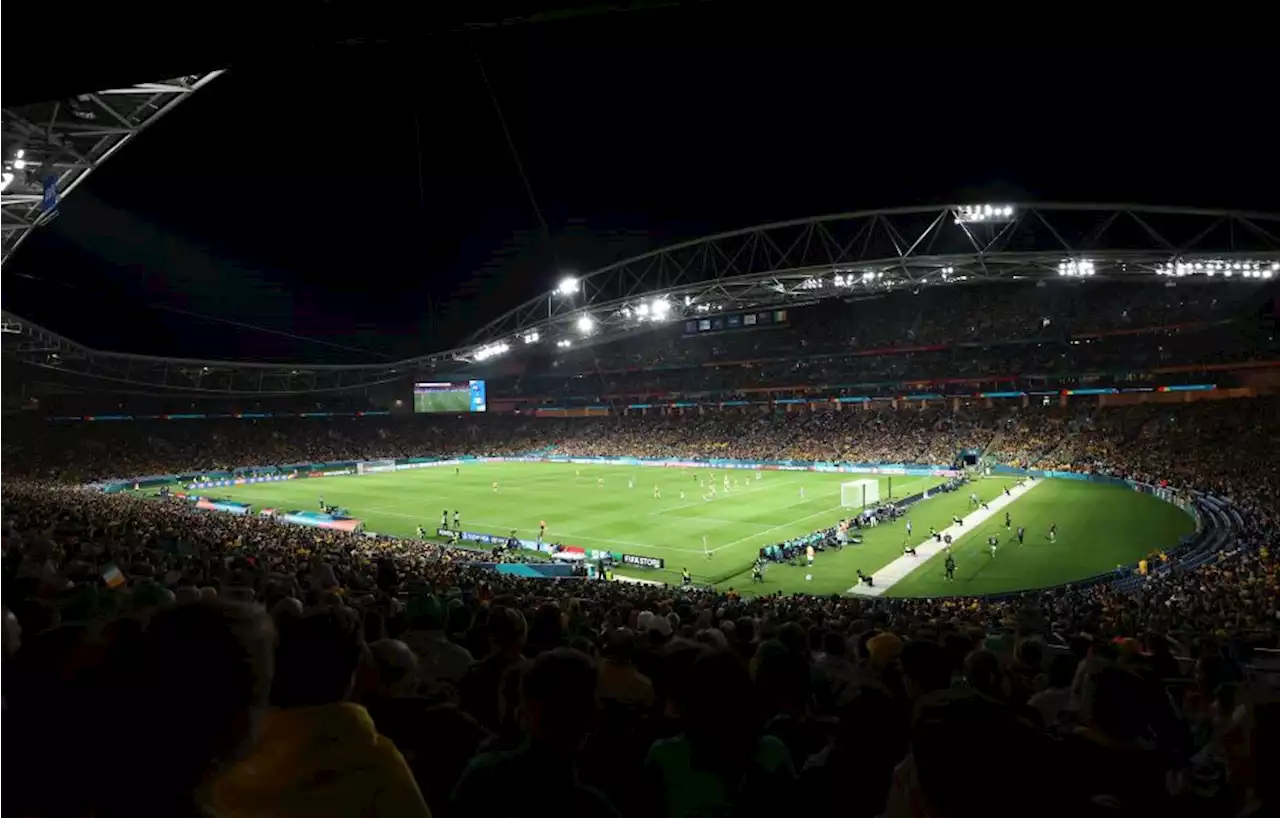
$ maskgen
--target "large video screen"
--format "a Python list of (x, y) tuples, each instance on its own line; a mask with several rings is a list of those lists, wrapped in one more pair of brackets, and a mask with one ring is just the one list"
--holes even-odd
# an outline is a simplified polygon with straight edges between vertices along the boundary
[(414, 413), (462, 413), (486, 411), (486, 388), (484, 379), (458, 382), (423, 382), (414, 384)]

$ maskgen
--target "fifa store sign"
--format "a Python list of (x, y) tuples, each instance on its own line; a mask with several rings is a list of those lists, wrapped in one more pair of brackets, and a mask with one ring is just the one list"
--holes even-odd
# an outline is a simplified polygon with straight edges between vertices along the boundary
[(662, 569), (666, 566), (663, 559), (646, 556), (629, 554), (624, 553), (622, 556), (622, 564), (651, 569)]

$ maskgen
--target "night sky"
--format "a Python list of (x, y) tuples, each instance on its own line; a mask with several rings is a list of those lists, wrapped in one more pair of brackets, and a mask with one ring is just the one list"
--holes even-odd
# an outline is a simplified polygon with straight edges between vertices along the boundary
[[(4, 307), (94, 347), (194, 357), (356, 362), (442, 350), (514, 304), (554, 285), (563, 271), (583, 272), (672, 241), (773, 220), (868, 208), (963, 201), (1114, 201), (1276, 211), (1274, 132), (1254, 125), (1263, 72), (1241, 71), (1237, 55), (1229, 83), (1204, 65), (1172, 64), (1132, 50), (1079, 55), (1060, 49), (967, 53), (852, 43), (801, 21), (782, 30), (727, 18), (719, 6), (696, 6), (440, 35), (424, 40), (309, 48), (283, 59), (238, 55), (229, 72), (124, 149), (62, 203), (60, 217), (28, 241), (4, 267)], [(536, 211), (500, 124), (489, 89), (497, 99), (538, 207)]]

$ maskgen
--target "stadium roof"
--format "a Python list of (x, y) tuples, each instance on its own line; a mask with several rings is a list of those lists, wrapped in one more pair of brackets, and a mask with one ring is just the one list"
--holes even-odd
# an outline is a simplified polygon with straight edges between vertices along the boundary
[(656, 306), (662, 319), (694, 317), (705, 312), (789, 305), (831, 296), (864, 295), (903, 287), (1065, 277), (1138, 278), (1201, 272), (1279, 277), (1273, 263), (1280, 261), (1280, 214), (1114, 204), (993, 203), (870, 210), (766, 224), (676, 244), (615, 263), (580, 277), (566, 278), (556, 289), (535, 297), (479, 328), (468, 340), (476, 345), (511, 344), (531, 332), (543, 337), (572, 337), (584, 314), (591, 316), (591, 334), (638, 328), (653, 321)]
[(531, 300), (477, 330), (465, 347), (397, 362), (349, 366), (327, 366), (168, 359), (91, 349), (5, 312), (3, 353), (13, 361), (89, 381), (188, 395), (280, 395), (353, 390), (430, 373), (440, 363), (482, 361), (518, 352), (523, 346), (566, 346), (599, 343), (666, 324), (727, 311), (798, 306), (829, 297), (854, 298), (905, 289), (1012, 281), (1109, 279), (1176, 283), (1180, 279), (1237, 287), (1280, 279), (1280, 214), (1123, 205), (995, 203), (890, 209), (831, 215), (753, 227), (665, 247), (564, 281), (557, 288)]
[(51, 102), (29, 104), (3, 110), (3, 191), (0, 195), (0, 265), (38, 227), (56, 217), (59, 201), (74, 190), (87, 176), (151, 124), (223, 72), (215, 71), (152, 82), (108, 88), (92, 93), (81, 93)]

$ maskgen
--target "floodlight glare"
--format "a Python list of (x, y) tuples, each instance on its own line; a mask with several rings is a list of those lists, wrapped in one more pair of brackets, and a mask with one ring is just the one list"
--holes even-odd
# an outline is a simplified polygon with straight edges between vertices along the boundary
[(577, 328), (580, 333), (584, 335), (589, 334), (592, 330), (595, 323), (591, 316), (587, 315), (582, 315), (577, 322)]
[(1068, 260), (1059, 263), (1057, 268), (1059, 276), (1074, 277), (1090, 277), (1095, 275), (1096, 269), (1094, 262), (1089, 260)]
[(982, 205), (964, 205), (959, 207), (955, 214), (955, 223), (962, 224), (984, 222), (1000, 223), (1012, 220), (1014, 213), (1014, 208), (1009, 205), (998, 205), (984, 204)]
[(475, 359), (478, 361), (484, 361), (497, 356), (504, 354), (509, 351), (510, 347), (504, 341), (478, 348), (475, 353)]
[(579, 291), (579, 280), (575, 277), (570, 276), (562, 279), (557, 287), (556, 292), (561, 295), (571, 295)]

